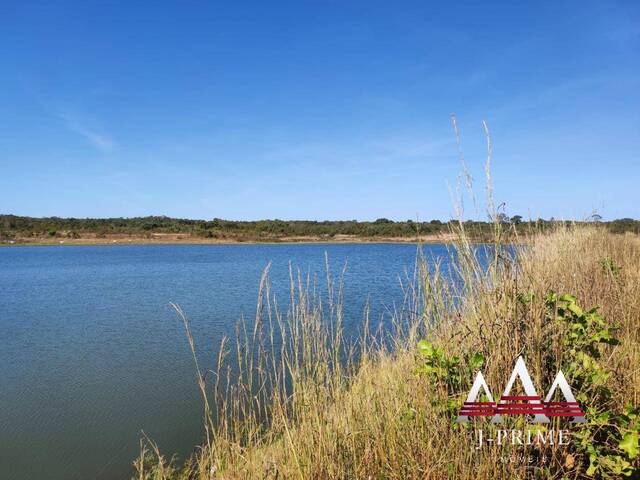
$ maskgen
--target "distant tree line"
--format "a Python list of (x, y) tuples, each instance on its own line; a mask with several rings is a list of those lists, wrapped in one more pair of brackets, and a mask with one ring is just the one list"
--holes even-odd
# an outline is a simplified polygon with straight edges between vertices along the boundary
[[(435, 220), (420, 222), (411, 220), (397, 221), (381, 218), (374, 221), (341, 220), (334, 221), (280, 220), (237, 221), (215, 218), (211, 220), (198, 220), (174, 218), (162, 216), (90, 219), (49, 217), (38, 218), (10, 215), (0, 215), (0, 240), (40, 237), (80, 238), (88, 234), (99, 237), (113, 235), (150, 236), (155, 233), (176, 234), (186, 234), (197, 237), (227, 239), (266, 240), (288, 237), (321, 237), (330, 238), (340, 234), (365, 238), (386, 237), (409, 237), (450, 232), (451, 223)], [(514, 226), (517, 230), (531, 228), (543, 230), (564, 222), (552, 219), (546, 220), (525, 221), (520, 215), (509, 217), (503, 214), (498, 218), (501, 223)], [(593, 218), (586, 222), (577, 223), (598, 223), (615, 233), (631, 232), (640, 233), (640, 221), (626, 218), (605, 222)], [(469, 233), (478, 237), (489, 236), (492, 230), (492, 223), (467, 220), (465, 227)]]

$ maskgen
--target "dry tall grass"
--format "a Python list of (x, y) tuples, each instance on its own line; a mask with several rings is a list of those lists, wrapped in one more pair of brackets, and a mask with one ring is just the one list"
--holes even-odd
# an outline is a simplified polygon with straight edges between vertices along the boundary
[[(417, 341), (425, 337), (449, 357), (457, 355), (464, 366), (470, 352), (480, 352), (485, 360), (483, 374), (498, 397), (518, 356), (523, 355), (535, 384), (546, 391), (556, 371), (547, 371), (551, 357), (560, 366), (566, 347), (562, 342), (562, 326), (550, 319), (544, 296), (550, 291), (574, 294), (583, 307), (599, 306), (605, 320), (618, 326), (619, 345), (602, 345), (602, 363), (611, 373), (606, 382), (612, 396), (597, 408), (619, 413), (627, 404), (638, 405), (640, 389), (640, 240), (636, 235), (616, 236), (595, 228), (565, 228), (546, 235), (531, 234), (516, 251), (498, 246), (490, 251), (489, 266), (477, 260), (477, 247), (470, 244), (464, 231), (458, 232), (459, 241), (451, 250), (455, 258), (457, 283), (448, 280), (449, 275), (427, 261), (419, 262), (414, 281), (408, 285), (405, 303), (394, 318), (395, 331), (387, 338), (369, 332), (365, 318), (365, 333), (359, 343), (348, 343), (342, 334), (342, 305), (340, 283), (328, 277), (329, 298), (319, 298), (305, 279), (291, 274), (291, 296), (288, 310), (280, 311), (270, 291), (267, 273), (263, 278), (254, 325), (239, 327), (237, 345), (227, 342), (222, 346), (216, 373), (205, 381), (198, 366), (198, 379), (204, 402), (206, 437), (203, 445), (184, 466), (174, 466), (147, 440), (135, 465), (137, 479), (298, 479), (517, 478), (584, 478), (589, 464), (588, 456), (573, 445), (567, 448), (536, 446), (473, 449), (473, 427), (454, 424), (455, 412), (474, 378), (462, 378), (458, 391), (415, 371), (422, 361), (416, 350)], [(534, 464), (517, 455), (522, 450), (536, 458)], [(192, 343), (185, 315), (179, 310)], [(543, 468), (536, 462), (544, 456), (546, 462)]]

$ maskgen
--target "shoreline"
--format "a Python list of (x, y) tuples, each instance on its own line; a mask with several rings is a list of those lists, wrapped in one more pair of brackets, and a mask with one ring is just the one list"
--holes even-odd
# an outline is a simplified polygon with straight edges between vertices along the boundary
[(45, 238), (23, 238), (1, 241), (0, 247), (58, 246), (102, 246), (125, 245), (217, 245), (266, 244), (270, 245), (285, 244), (385, 244), (452, 243), (455, 237), (450, 234), (441, 234), (410, 237), (362, 237), (345, 235), (326, 238), (310, 236), (306, 237), (279, 237), (260, 239), (227, 238), (221, 239), (201, 238), (188, 235), (175, 234), (154, 234), (152, 238), (126, 236), (90, 237), (53, 239)]

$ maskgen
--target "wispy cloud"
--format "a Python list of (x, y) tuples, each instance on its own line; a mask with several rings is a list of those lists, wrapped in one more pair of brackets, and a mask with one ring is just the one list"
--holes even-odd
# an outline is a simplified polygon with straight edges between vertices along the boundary
[(66, 128), (70, 131), (81, 136), (90, 144), (97, 149), (103, 151), (111, 151), (117, 148), (117, 144), (113, 138), (102, 129), (95, 125), (95, 122), (92, 122), (76, 114), (68, 112), (58, 112), (58, 116), (63, 122)]

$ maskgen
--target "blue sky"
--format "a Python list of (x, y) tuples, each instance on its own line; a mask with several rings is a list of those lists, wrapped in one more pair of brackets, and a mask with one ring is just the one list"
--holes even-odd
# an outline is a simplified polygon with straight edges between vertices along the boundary
[(481, 121), (488, 121), (494, 145), (493, 176), (496, 203), (505, 202), (506, 214), (529, 217), (584, 218), (596, 210), (606, 218), (640, 217), (640, 4), (636, 2), (380, 2), (376, 1), (214, 2), (3, 2), (0, 38), (0, 213), (88, 217), (160, 215), (195, 218), (370, 219), (448, 219), (454, 211), (451, 197), (461, 168), (449, 116), (457, 114), (465, 157), (472, 174), (478, 202), (465, 201), (465, 217), (485, 219), (483, 169), (486, 153)]

